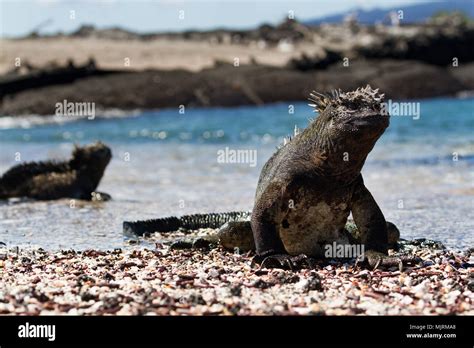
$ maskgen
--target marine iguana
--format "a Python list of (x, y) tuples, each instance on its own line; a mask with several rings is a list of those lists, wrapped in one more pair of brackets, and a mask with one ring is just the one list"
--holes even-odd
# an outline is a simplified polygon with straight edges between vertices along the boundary
[(87, 200), (106, 200), (110, 199), (110, 195), (95, 191), (112, 156), (110, 148), (100, 142), (82, 147), (75, 146), (70, 160), (61, 162), (55, 161), (31, 162), (16, 165), (6, 172), (0, 178), (0, 199), (6, 199), (14, 197), (26, 197), (41, 200), (52, 200), (62, 198), (73, 198)]
[[(257, 187), (254, 206), (250, 222), (232, 222), (233, 229), (242, 235), (251, 230), (257, 253), (256, 260), (266, 267), (280, 267), (291, 266), (300, 255), (319, 258), (324, 256), (324, 246), (331, 243), (346, 244), (351, 242), (345, 226), (351, 212), (357, 229), (358, 241), (364, 245), (366, 260), (371, 267), (401, 265), (401, 258), (387, 256), (389, 244), (386, 219), (363, 181), (361, 170), (370, 151), (389, 125), (389, 115), (382, 111), (383, 95), (368, 86), (350, 92), (334, 91), (331, 96), (314, 92), (310, 94), (311, 105), (319, 114), (303, 132), (296, 132), (294, 137), (286, 140), (265, 164), (261, 172)], [(124, 230), (139, 230), (140, 222), (124, 222)]]

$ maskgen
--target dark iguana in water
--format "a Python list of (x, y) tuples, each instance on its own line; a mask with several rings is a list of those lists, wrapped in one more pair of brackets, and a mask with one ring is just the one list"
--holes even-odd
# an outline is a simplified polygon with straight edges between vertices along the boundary
[[(278, 149), (263, 167), (258, 184), (250, 222), (232, 222), (221, 233), (248, 235), (251, 229), (258, 259), (263, 265), (279, 267), (289, 265), (302, 255), (319, 258), (324, 256), (325, 246), (332, 243), (343, 244), (358, 242), (364, 246), (366, 259), (371, 266), (400, 264), (401, 259), (387, 256), (389, 244), (386, 220), (370, 192), (364, 185), (361, 170), (369, 153), (389, 124), (389, 117), (382, 109), (383, 96), (369, 86), (349, 92), (334, 91), (331, 96), (315, 93), (311, 94), (312, 105), (320, 114), (303, 132), (295, 132), (295, 136)], [(357, 239), (351, 239), (345, 227), (351, 212), (357, 229)], [(132, 231), (141, 224), (124, 222), (124, 229)]]
[(0, 199), (6, 199), (16, 197), (26, 197), (41, 200), (50, 200), (62, 198), (71, 198), (87, 200), (109, 200), (111, 196), (105, 193), (95, 192), (96, 189), (112, 156), (110, 148), (98, 141), (97, 143), (81, 147), (76, 146), (69, 161), (54, 161), (30, 162), (16, 165), (9, 170), (0, 177)]

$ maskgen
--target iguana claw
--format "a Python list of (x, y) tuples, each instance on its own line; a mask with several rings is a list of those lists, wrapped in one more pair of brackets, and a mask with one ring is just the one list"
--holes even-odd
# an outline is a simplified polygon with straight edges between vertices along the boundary
[(387, 268), (397, 266), (400, 271), (403, 271), (403, 264), (419, 263), (421, 261), (419, 257), (405, 255), (399, 256), (389, 256), (379, 252), (371, 250), (369, 250), (356, 260), (356, 265), (362, 262), (366, 262), (374, 270), (380, 267)]
[(258, 255), (252, 260), (252, 264), (256, 263), (260, 264), (260, 268), (279, 268), (293, 270), (300, 268), (305, 268), (301, 266), (306, 266), (309, 268), (311, 268), (313, 264), (312, 259), (303, 254), (295, 256), (293, 256), (286, 254), (274, 254), (276, 255), (265, 256), (263, 257)]

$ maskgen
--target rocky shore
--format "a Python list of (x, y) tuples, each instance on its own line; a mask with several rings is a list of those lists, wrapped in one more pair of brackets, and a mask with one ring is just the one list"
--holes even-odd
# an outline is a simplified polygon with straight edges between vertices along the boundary
[(31, 315), (48, 314), (97, 315), (340, 315), (427, 315), (474, 314), (474, 282), (472, 250), (461, 253), (447, 250), (434, 243), (419, 240), (404, 243), (401, 248), (422, 258), (424, 264), (402, 270), (369, 270), (356, 267), (353, 261), (320, 261), (308, 269), (293, 271), (274, 269), (260, 269), (250, 263), (253, 255), (227, 252), (219, 248), (192, 250), (174, 250), (159, 242), (154, 250), (134, 248), (126, 250), (103, 251), (97, 250), (48, 252), (41, 249), (16, 250), (3, 248), (0, 252), (0, 314)]
[[(10, 72), (0, 78), (0, 115), (54, 114), (56, 102), (94, 102), (97, 110), (116, 108), (125, 110), (138, 109), (175, 108), (179, 106), (231, 106), (305, 100), (310, 90), (327, 91), (337, 88), (349, 90), (367, 84), (384, 91), (389, 98), (406, 99), (464, 95), (473, 91), (474, 50), (471, 44), (474, 37), (474, 24), (452, 19), (441, 21), (433, 21), (426, 24), (396, 27), (384, 26), (364, 26), (351, 23), (311, 27), (289, 20), (276, 27), (264, 26), (248, 31), (230, 31), (192, 32), (173, 34), (140, 35), (117, 29), (103, 30), (85, 27), (68, 36), (34, 37), (4, 41), (8, 56), (12, 62), (17, 55), (33, 65), (14, 69), (2, 66)], [(124, 57), (131, 57), (130, 65), (124, 64)], [(43, 61), (51, 52), (55, 52), (49, 61)], [(70, 69), (84, 70), (88, 73), (76, 73)], [(83, 54), (90, 54), (88, 63)], [(84, 49), (76, 50), (77, 45), (81, 45)], [(57, 74), (52, 80), (48, 74)], [(63, 68), (68, 60), (69, 69)]]

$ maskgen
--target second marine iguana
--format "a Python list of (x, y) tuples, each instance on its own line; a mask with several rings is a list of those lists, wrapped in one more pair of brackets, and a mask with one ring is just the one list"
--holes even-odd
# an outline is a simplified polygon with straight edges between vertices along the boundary
[[(351, 242), (345, 226), (351, 212), (357, 229), (358, 242), (364, 245), (364, 256), (369, 265), (373, 267), (380, 265), (390, 266), (402, 263), (400, 258), (387, 256), (389, 244), (386, 220), (373, 197), (364, 184), (361, 171), (367, 157), (378, 139), (389, 125), (389, 116), (382, 109), (383, 95), (367, 86), (350, 92), (334, 91), (331, 96), (312, 92), (310, 99), (319, 115), (308, 127), (284, 143), (265, 164), (261, 172), (257, 187), (254, 206), (249, 222), (232, 222), (234, 230), (243, 235), (251, 230), (257, 253), (256, 260), (266, 266), (284, 267), (289, 266), (302, 255), (319, 258), (324, 257), (324, 247), (331, 243), (347, 244)], [(124, 222), (124, 230), (139, 230), (140, 222)]]
[(100, 142), (81, 147), (76, 146), (69, 161), (55, 161), (30, 162), (16, 165), (3, 174), (0, 178), (0, 199), (6, 199), (16, 197), (26, 197), (41, 200), (52, 200), (62, 198), (71, 198), (87, 200), (109, 200), (111, 195), (95, 191), (112, 156), (110, 148)]

